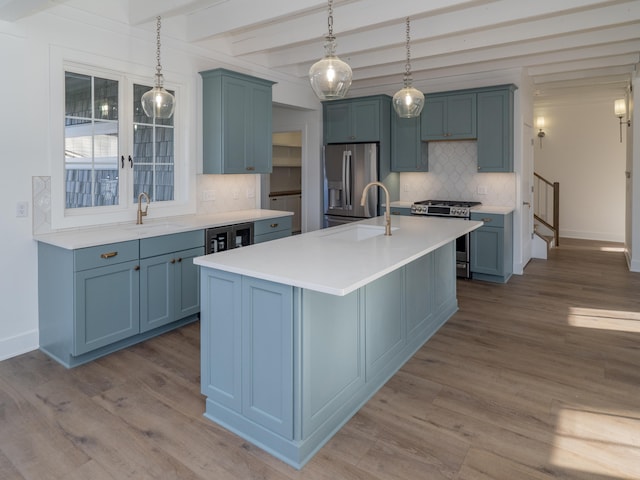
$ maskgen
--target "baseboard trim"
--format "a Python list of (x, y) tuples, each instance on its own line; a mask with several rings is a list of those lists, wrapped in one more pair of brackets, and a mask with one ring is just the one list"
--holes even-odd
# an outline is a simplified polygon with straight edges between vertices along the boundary
[(0, 361), (32, 351), (39, 348), (39, 335), (38, 330), (32, 330), (16, 336), (0, 339)]

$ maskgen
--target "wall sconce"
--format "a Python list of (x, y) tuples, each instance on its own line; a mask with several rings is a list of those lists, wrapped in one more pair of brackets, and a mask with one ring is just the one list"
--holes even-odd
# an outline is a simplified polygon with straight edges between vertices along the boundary
[(620, 143), (622, 143), (622, 124), (626, 123), (629, 128), (632, 125), (630, 120), (623, 122), (622, 118), (626, 115), (626, 102), (624, 98), (615, 100), (614, 107), (615, 116), (619, 118), (620, 128)]
[(543, 130), (545, 125), (545, 121), (544, 116), (538, 116), (536, 119), (536, 127), (539, 130), (537, 134), (540, 140), (540, 148), (542, 148), (542, 139), (545, 135), (545, 133)]

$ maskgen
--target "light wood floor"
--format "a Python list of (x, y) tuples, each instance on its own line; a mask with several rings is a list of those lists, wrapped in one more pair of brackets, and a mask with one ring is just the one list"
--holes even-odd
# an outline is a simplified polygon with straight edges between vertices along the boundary
[(204, 400), (199, 393), (199, 325), (192, 325), (73, 370), (66, 370), (36, 351), (0, 363), (0, 479), (181, 479), (319, 479), (371, 480), (392, 479), (508, 479), (640, 479), (640, 274), (628, 273), (622, 252), (600, 250), (598, 243), (564, 240), (547, 261), (532, 260), (522, 276), (514, 276), (506, 286), (459, 280), (459, 311), (301, 471), (294, 470), (203, 418)]

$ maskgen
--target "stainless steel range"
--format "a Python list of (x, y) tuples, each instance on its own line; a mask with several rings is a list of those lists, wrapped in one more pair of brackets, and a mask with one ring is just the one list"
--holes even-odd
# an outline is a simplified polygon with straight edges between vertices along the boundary
[[(481, 202), (467, 201), (437, 200), (424, 200), (412, 204), (411, 209), (411, 214), (415, 215), (434, 216), (469, 220), (472, 207), (481, 205)], [(470, 263), (471, 258), (470, 237), (470, 233), (456, 239), (456, 268), (457, 276), (463, 278), (471, 278)]]

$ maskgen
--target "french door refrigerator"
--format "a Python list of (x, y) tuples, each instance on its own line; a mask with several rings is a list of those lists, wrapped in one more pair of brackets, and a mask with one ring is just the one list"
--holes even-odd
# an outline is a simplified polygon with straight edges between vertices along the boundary
[(324, 190), (325, 228), (366, 218), (378, 216), (379, 197), (378, 188), (371, 188), (368, 193), (366, 202), (364, 206), (360, 205), (363, 190), (368, 183), (378, 180), (378, 167), (379, 163), (378, 144), (374, 143), (364, 144), (342, 144), (328, 145), (324, 147)]

